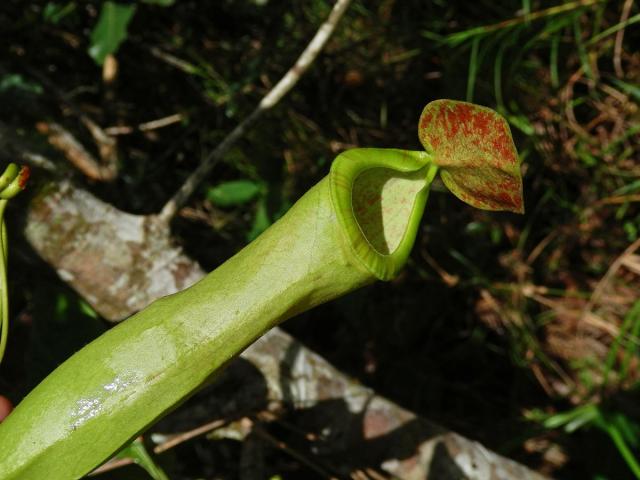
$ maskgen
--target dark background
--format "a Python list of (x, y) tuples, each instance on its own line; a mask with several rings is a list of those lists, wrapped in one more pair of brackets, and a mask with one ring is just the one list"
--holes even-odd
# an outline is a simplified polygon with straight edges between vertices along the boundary
[[(294, 90), (224, 157), (172, 225), (177, 241), (208, 270), (216, 267), (278, 216), (327, 172), (331, 161), (343, 149), (362, 146), (418, 149), (417, 120), (424, 105), (435, 98), (467, 99), (496, 109), (508, 119), (523, 163), (526, 215), (474, 211), (440, 188), (432, 193), (409, 266), (393, 283), (377, 284), (290, 321), (284, 328), (344, 371), (403, 406), (556, 478), (636, 479), (609, 432), (619, 427), (632, 456), (638, 455), (638, 340), (638, 269), (634, 251), (606, 280), (601, 294), (589, 306), (594, 290), (612, 265), (639, 236), (640, 151), (638, 137), (640, 91), (639, 8), (633, 1), (627, 16), (634, 21), (623, 29), (619, 22), (629, 2), (487, 1), (354, 0), (328, 45)], [(180, 112), (184, 120), (169, 127), (119, 136), (120, 174), (112, 183), (96, 183), (71, 170), (59, 153), (50, 156), (79, 183), (121, 210), (146, 214), (157, 212), (206, 153), (252, 110), (295, 60), (332, 7), (327, 1), (179, 1), (168, 7), (140, 3), (117, 54), (118, 74), (114, 84), (103, 83), (102, 70), (87, 53), (101, 2), (33, 2), (3, 0), (0, 11), (0, 119), (34, 148), (50, 148), (33, 125), (44, 120), (59, 122), (90, 146), (91, 139), (69, 106), (69, 102), (103, 127), (135, 125)], [(0, 389), (16, 401), (75, 348), (108, 327), (33, 254), (20, 234), (21, 212), (29, 200), (27, 195), (10, 207), (12, 328), (9, 354), (0, 371)], [(237, 478), (237, 442), (197, 440), (175, 459), (187, 479), (205, 475), (215, 463), (217, 478)], [(212, 200), (211, 188), (241, 178), (260, 186), (260, 195), (224, 208)], [(288, 478), (314, 478), (315, 472), (275, 451), (269, 459), (270, 474)], [(599, 413), (569, 434), (563, 428), (587, 408)], [(195, 67), (188, 72), (151, 53), (156, 48)], [(584, 323), (586, 306), (597, 321)], [(44, 184), (35, 179), (32, 195)]]

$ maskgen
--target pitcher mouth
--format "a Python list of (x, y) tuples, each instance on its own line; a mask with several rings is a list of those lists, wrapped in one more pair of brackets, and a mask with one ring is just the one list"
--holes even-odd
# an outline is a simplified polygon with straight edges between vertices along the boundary
[(394, 149), (374, 149), (365, 148), (346, 151), (338, 156), (331, 167), (330, 180), (332, 202), (341, 226), (350, 247), (363, 266), (381, 281), (394, 278), (405, 264), (415, 240), (428, 195), (430, 185), (439, 168), (432, 162), (432, 156), (425, 151), (409, 151)]

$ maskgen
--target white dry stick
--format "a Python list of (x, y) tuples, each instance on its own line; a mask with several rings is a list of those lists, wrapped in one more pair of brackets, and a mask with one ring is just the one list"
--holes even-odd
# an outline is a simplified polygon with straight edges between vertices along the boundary
[(171, 115), (154, 120), (142, 123), (134, 127), (130, 126), (115, 126), (106, 128), (105, 132), (112, 136), (133, 134), (137, 130), (145, 132), (165, 127), (182, 121), (185, 115), (178, 113)]
[(310, 66), (323, 48), (335, 29), (337, 24), (352, 0), (337, 0), (330, 14), (295, 63), (261, 101), (251, 114), (235, 127), (216, 148), (209, 153), (162, 209), (158, 217), (162, 221), (168, 223), (193, 193), (201, 181), (206, 177), (218, 160), (222, 158), (229, 150), (248, 130), (252, 125), (263, 113), (276, 105), (295, 85)]

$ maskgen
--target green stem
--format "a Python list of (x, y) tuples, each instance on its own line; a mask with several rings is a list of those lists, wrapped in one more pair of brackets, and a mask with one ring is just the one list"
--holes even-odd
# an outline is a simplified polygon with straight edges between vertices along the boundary
[(162, 468), (156, 464), (152, 456), (148, 452), (143, 441), (137, 439), (116, 456), (120, 458), (129, 458), (142, 468), (155, 480), (169, 480), (169, 478)]
[(640, 465), (636, 459), (634, 454), (628, 446), (618, 428), (611, 425), (606, 425), (605, 429), (629, 468), (633, 473), (636, 478), (640, 480)]
[(0, 199), (0, 363), (2, 362), (6, 348), (8, 335), (9, 323), (8, 295), (7, 274), (8, 244), (7, 245), (6, 226), (4, 220), (4, 216), (7, 200)]

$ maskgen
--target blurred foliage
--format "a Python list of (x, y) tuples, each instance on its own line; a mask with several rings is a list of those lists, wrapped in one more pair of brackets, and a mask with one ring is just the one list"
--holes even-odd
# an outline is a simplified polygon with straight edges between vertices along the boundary
[[(211, 269), (277, 219), (298, 196), (327, 172), (332, 159), (343, 149), (360, 146), (419, 149), (415, 126), (422, 107), (434, 98), (470, 99), (499, 110), (509, 120), (521, 155), (527, 213), (523, 216), (472, 211), (445, 193), (432, 194), (409, 269), (390, 285), (376, 285), (296, 319), (287, 328), (340, 367), (406, 407), (468, 435), (547, 474), (563, 478), (621, 479), (637, 477), (637, 446), (640, 321), (639, 299), (640, 177), (640, 11), (636, 2), (584, 0), (443, 1), (355, 0), (326, 49), (294, 91), (246, 135), (207, 178), (198, 194), (174, 223), (175, 232), (192, 256)], [(164, 8), (144, 2), (54, 1), (30, 2), (4, 0), (0, 9), (0, 38), (6, 47), (0, 59), (0, 95), (3, 117), (23, 142), (44, 148), (44, 139), (33, 130), (35, 122), (54, 121), (65, 125), (90, 147), (92, 141), (74, 112), (82, 111), (104, 128), (130, 126), (134, 132), (117, 136), (121, 162), (121, 176), (110, 185), (92, 184), (65, 165), (61, 154), (47, 151), (78, 182), (121, 209), (141, 213), (157, 212), (199, 162), (254, 106), (295, 60), (331, 8), (329, 1), (182, 0)], [(58, 316), (40, 312), (43, 304), (56, 305), (53, 290), (33, 281), (33, 269), (40, 266), (23, 242), (18, 248), (15, 287), (16, 342), (0, 378), (0, 386), (16, 399), (28, 389), (33, 371), (22, 366), (21, 337), (56, 351), (66, 329), (57, 329), (54, 342), (38, 331)], [(100, 20), (109, 3), (134, 13), (120, 30), (121, 43), (101, 38)], [(87, 52), (102, 43), (100, 58), (112, 53), (117, 68), (108, 81)], [(144, 132), (135, 126), (179, 112), (183, 122)], [(213, 453), (202, 454), (203, 442), (174, 461), (207, 465)], [(296, 471), (282, 461), (271, 474), (295, 479)], [(218, 465), (236, 458), (226, 443), (219, 445)]]
[[(136, 10), (136, 5), (107, 1), (102, 4), (97, 23), (93, 29), (90, 36), (91, 42), (88, 52), (98, 65), (103, 65), (108, 56), (116, 53), (120, 45), (128, 37), (127, 28)], [(75, 9), (75, 3), (70, 3), (64, 6), (49, 2), (46, 6), (42, 17), (57, 24), (63, 16)], [(140, 0), (145, 3), (169, 6), (173, 4), (175, 0)]]
[(261, 187), (258, 183), (248, 180), (235, 180), (222, 183), (208, 189), (207, 192), (207, 197), (214, 205), (224, 207), (231, 207), (246, 204), (255, 198), (261, 191)]
[(127, 38), (127, 29), (130, 21), (135, 12), (136, 5), (122, 4), (107, 1), (101, 6), (101, 12), (97, 24), (91, 34), (91, 45), (88, 51), (89, 55), (95, 60), (98, 65), (103, 65), (107, 56), (115, 53), (120, 45)]

